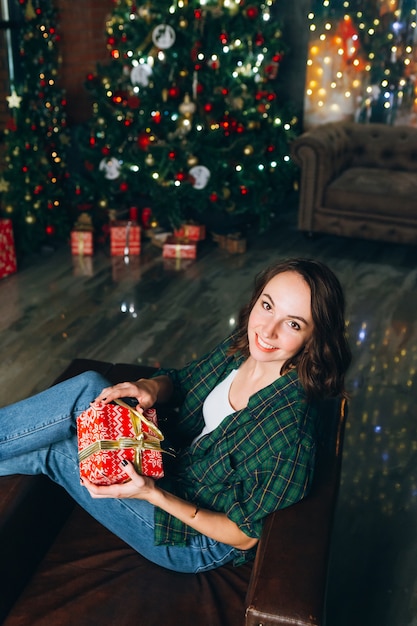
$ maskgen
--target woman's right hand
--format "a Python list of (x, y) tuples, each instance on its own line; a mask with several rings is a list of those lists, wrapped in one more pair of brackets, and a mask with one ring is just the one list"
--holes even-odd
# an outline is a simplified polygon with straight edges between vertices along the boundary
[(108, 403), (119, 398), (133, 398), (137, 400), (137, 409), (147, 409), (155, 406), (157, 401), (164, 401), (168, 400), (172, 392), (172, 384), (170, 379), (166, 375), (149, 379), (143, 378), (136, 381), (119, 383), (115, 385), (104, 388), (94, 401)]
[(151, 379), (139, 379), (138, 381), (126, 382), (116, 384), (116, 385), (104, 388), (94, 401), (99, 402), (109, 403), (119, 398), (133, 398), (137, 400), (137, 408), (147, 409), (153, 407), (156, 403), (158, 395), (158, 391), (157, 384)]

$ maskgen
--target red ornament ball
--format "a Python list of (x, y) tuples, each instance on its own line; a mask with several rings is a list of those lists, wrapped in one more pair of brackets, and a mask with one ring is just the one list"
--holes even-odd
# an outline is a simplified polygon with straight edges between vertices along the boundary
[(55, 227), (52, 225), (47, 225), (45, 229), (46, 234), (49, 236), (51, 236), (55, 234)]
[(255, 45), (257, 46), (261, 46), (264, 44), (265, 40), (265, 39), (262, 33), (257, 33), (257, 34), (255, 37)]
[(255, 20), (259, 13), (259, 12), (258, 8), (255, 6), (249, 6), (246, 11), (247, 16), (248, 18), (253, 20), (254, 18)]
[(180, 95), (180, 90), (178, 86), (176, 85), (174, 85), (170, 87), (168, 91), (168, 94), (170, 98), (178, 98)]
[(138, 135), (137, 142), (137, 146), (138, 144), (139, 148), (145, 151), (149, 147), (150, 141), (149, 135), (145, 132), (143, 132)]

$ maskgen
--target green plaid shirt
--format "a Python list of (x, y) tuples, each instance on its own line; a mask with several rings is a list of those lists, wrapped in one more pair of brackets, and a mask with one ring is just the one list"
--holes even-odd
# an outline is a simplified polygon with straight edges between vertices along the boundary
[[(180, 403), (179, 433), (186, 445), (179, 455), (176, 472), (160, 480), (161, 487), (203, 508), (225, 513), (249, 537), (260, 537), (264, 518), (275, 510), (291, 505), (305, 496), (311, 484), (314, 467), (315, 449), (316, 409), (307, 403), (295, 369), (251, 397), (246, 407), (227, 416), (215, 430), (191, 445), (191, 441), (199, 434), (204, 426), (202, 411), (203, 402), (212, 389), (244, 361), (241, 355), (228, 356), (227, 351), (232, 341), (228, 338), (202, 359), (191, 363), (180, 370), (161, 370), (155, 375), (166, 374), (172, 378), (177, 399)], [(186, 545), (188, 537), (199, 533), (159, 508), (155, 511), (155, 544)]]

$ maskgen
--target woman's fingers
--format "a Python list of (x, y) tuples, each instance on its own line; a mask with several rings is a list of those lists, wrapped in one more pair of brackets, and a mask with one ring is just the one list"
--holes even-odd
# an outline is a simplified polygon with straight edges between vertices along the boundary
[(137, 473), (132, 463), (126, 461), (126, 465), (122, 462), (124, 472), (129, 476), (130, 480), (124, 484), (104, 485), (96, 485), (90, 481), (85, 477), (81, 479), (81, 483), (88, 491), (93, 498), (131, 498), (146, 499), (154, 485), (153, 479), (141, 475)]

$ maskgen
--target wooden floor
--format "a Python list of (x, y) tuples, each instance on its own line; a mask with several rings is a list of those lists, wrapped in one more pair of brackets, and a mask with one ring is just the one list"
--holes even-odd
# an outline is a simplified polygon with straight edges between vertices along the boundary
[(67, 247), (22, 264), (19, 273), (0, 281), (0, 406), (47, 387), (75, 356), (104, 360), (179, 366), (208, 350), (233, 328), (240, 306), (246, 301), (255, 274), (271, 261), (291, 256), (307, 256), (326, 261), (340, 278), (346, 290), (350, 339), (354, 356), (348, 382), (351, 395), (339, 506), (336, 518), (328, 598), (328, 626), (417, 626), (417, 405), (416, 388), (417, 366), (417, 269), (416, 248), (324, 236), (309, 240), (295, 230), (295, 217), (288, 216), (263, 235), (250, 237), (246, 255), (230, 256), (209, 240), (202, 243), (196, 261), (181, 269), (163, 262), (160, 250), (145, 242), (143, 254), (126, 266), (121, 259), (111, 258), (106, 250), (99, 250), (93, 259), (72, 258)]

